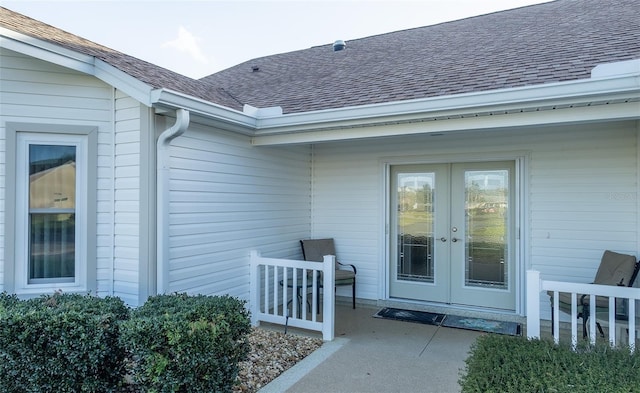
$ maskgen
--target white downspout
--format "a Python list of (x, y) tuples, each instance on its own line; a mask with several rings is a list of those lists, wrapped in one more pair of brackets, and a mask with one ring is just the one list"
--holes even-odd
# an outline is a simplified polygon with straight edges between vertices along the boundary
[(156, 257), (157, 271), (157, 294), (163, 294), (168, 290), (169, 282), (169, 190), (170, 166), (169, 145), (173, 139), (183, 134), (187, 129), (189, 124), (190, 118), (189, 112), (183, 108), (176, 111), (176, 121), (174, 125), (163, 132), (158, 138), (157, 144), (156, 167), (157, 172), (156, 187), (156, 220), (157, 230), (156, 239), (157, 253)]

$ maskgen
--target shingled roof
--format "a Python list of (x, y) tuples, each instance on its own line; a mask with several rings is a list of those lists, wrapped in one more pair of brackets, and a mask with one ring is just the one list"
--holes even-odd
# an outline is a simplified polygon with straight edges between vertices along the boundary
[(483, 91), (589, 78), (591, 69), (599, 64), (640, 58), (640, 0), (559, 0), (551, 2), (430, 26), (401, 31), (348, 41), (346, 49), (334, 52), (331, 44), (252, 60), (204, 78), (203, 82), (225, 90), (239, 101), (257, 107), (282, 106), (284, 113), (292, 113)]
[(471, 18), (348, 41), (346, 49), (334, 52), (331, 44), (251, 60), (199, 80), (195, 80), (90, 41), (7, 9), (0, 7), (0, 26), (51, 43), (97, 58), (154, 88), (163, 88), (182, 93), (233, 109), (242, 110), (244, 103), (259, 108), (281, 106), (285, 114), (451, 95), (589, 78), (591, 69), (600, 64), (640, 58), (640, 0), (557, 0), (550, 2)]
[(52, 26), (2, 7), (0, 7), (0, 26), (25, 35), (75, 51), (79, 53), (95, 57), (154, 88), (165, 88), (226, 106), (237, 108), (240, 104), (221, 89), (163, 68), (153, 64), (125, 54), (85, 39)]

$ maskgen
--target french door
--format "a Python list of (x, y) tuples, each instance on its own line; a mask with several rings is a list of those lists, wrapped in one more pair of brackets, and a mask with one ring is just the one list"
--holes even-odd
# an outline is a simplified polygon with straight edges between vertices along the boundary
[(410, 165), (391, 166), (390, 253), (389, 292), (391, 297), (510, 310), (515, 310), (515, 220), (514, 161), (496, 162)]

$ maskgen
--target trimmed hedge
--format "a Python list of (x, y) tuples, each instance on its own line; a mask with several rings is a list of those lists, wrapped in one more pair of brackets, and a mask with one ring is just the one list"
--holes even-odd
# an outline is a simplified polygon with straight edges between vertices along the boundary
[(592, 346), (582, 342), (574, 352), (569, 345), (558, 345), (548, 340), (528, 340), (522, 337), (491, 335), (480, 336), (472, 347), (470, 355), (466, 361), (466, 373), (459, 380), (463, 393), (480, 392), (541, 392), (640, 392), (640, 356), (637, 351), (632, 354), (628, 348), (612, 348), (605, 343)]
[(122, 339), (133, 357), (132, 375), (138, 387), (147, 392), (227, 392), (231, 391), (239, 370), (238, 363), (246, 358), (249, 351), (248, 336), (250, 329), (249, 315), (245, 308), (245, 302), (228, 296), (218, 297), (196, 296), (191, 297), (183, 294), (153, 296), (140, 308), (133, 311), (131, 319), (124, 323)]
[(125, 349), (120, 342), (119, 322), (128, 318), (128, 309), (119, 298), (101, 298), (71, 294), (56, 294), (20, 302), (17, 297), (3, 293), (0, 297), (0, 392), (114, 392), (119, 390), (123, 381)]

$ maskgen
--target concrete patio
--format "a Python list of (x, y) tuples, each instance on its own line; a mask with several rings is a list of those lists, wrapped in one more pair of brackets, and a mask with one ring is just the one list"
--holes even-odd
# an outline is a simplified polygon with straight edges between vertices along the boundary
[(458, 382), (471, 346), (481, 333), (473, 331), (375, 318), (371, 317), (382, 307), (359, 305), (356, 311), (345, 305), (338, 305), (336, 311), (335, 341), (328, 343), (262, 389), (260, 393), (277, 392), (378, 392), (460, 392)]

